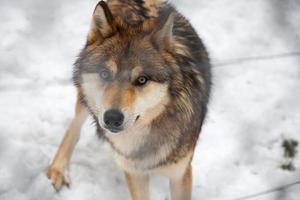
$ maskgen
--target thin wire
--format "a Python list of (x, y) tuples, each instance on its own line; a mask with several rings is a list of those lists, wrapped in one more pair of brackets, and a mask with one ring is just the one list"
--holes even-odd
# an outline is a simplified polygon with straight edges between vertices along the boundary
[[(277, 54), (261, 56), (247, 57), (234, 59), (230, 60), (215, 62), (213, 65), (214, 68), (217, 68), (226, 67), (230, 65), (233, 65), (245, 62), (258, 61), (269, 60), (285, 58), (294, 57), (300, 57), (300, 52), (287, 52), (289, 53)], [(230, 200), (246, 200), (265, 195), (279, 191), (284, 190), (293, 186), (300, 184), (300, 179), (299, 181), (291, 183), (264, 191), (246, 196), (233, 199)]]
[(230, 199), (233, 200), (245, 200), (250, 199), (261, 196), (275, 192), (279, 191), (284, 190), (295, 185), (296, 185), (300, 184), (300, 179), (299, 181), (292, 183), (291, 183), (275, 188), (264, 191), (254, 194), (238, 198), (234, 199)]
[(300, 52), (287, 52), (289, 53), (278, 54), (268, 55), (260, 56), (248, 57), (240, 58), (229, 60), (227, 60), (216, 62), (213, 64), (214, 68), (225, 67), (229, 65), (239, 64), (239, 63), (255, 61), (268, 60), (284, 58), (293, 57), (300, 57)]

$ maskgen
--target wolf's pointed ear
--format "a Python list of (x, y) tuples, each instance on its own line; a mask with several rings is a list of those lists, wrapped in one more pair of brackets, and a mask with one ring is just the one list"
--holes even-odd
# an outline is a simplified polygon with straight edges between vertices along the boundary
[(116, 30), (114, 26), (114, 18), (109, 8), (106, 3), (107, 2), (101, 1), (97, 4), (97, 5), (94, 11), (92, 19), (91, 28), (88, 34), (88, 44), (91, 44), (98, 40), (102, 41), (106, 38), (110, 37), (111, 36), (117, 31), (114, 30)]
[(173, 34), (174, 18), (174, 14), (172, 13), (169, 14), (163, 17), (163, 20), (159, 23), (159, 27), (154, 34), (154, 41), (156, 45), (159, 49), (168, 49), (172, 48)]

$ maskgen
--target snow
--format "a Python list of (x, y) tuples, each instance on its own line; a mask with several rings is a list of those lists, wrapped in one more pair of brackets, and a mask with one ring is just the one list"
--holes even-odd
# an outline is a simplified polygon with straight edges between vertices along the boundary
[[(74, 112), (75, 90), (71, 82), (72, 65), (79, 50), (83, 47), (90, 22), (91, 13), (97, 1), (83, 1), (79, 0), (67, 1), (39, 1), (35, 0), (19, 1), (1, 0), (0, 5), (1, 37), (0, 48), (0, 200), (33, 200), (38, 199), (51, 200), (108, 199), (112, 200), (129, 199), (127, 188), (121, 171), (113, 160), (109, 145), (98, 140), (90, 120), (84, 126), (81, 139), (72, 157), (70, 173), (71, 181), (71, 189), (64, 188), (60, 193), (56, 193), (45, 175), (45, 170), (53, 157)], [(291, 138), (300, 141), (300, 57), (286, 57), (276, 59), (251, 61), (214, 68), (213, 91), (207, 119), (202, 131), (193, 162), (194, 182), (193, 199), (213, 200), (217, 199), (228, 200), (249, 195), (288, 183), (300, 180), (300, 159), (299, 154), (294, 160), (296, 171), (283, 171), (280, 166), (284, 160), (281, 144), (284, 138)], [(192, 0), (188, 1), (174, 0), (173, 2), (191, 21), (203, 39), (210, 53), (213, 63), (224, 63), (237, 58), (276, 54), (300, 51), (300, 5), (298, 0), (270, 0), (234, 1), (224, 0), (206, 1)], [(300, 195), (300, 186), (294, 186), (283, 191), (252, 198), (259, 200), (298, 200)], [(168, 183), (164, 177), (154, 177), (151, 181), (151, 199), (168, 199)]]

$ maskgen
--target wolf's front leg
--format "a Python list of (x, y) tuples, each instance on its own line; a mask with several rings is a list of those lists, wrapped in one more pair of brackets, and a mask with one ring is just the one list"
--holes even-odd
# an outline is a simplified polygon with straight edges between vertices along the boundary
[(87, 110), (81, 103), (79, 97), (79, 93), (77, 97), (75, 112), (75, 115), (70, 124), (64, 136), (63, 140), (60, 145), (58, 150), (52, 163), (49, 167), (47, 173), (48, 178), (52, 181), (52, 183), (56, 190), (60, 190), (63, 185), (64, 185), (68, 186), (69, 184), (68, 172), (69, 164), (70, 159), (75, 146), (77, 143), (79, 139), (80, 135), (80, 130), (88, 115), (88, 111)]
[(192, 192), (192, 167), (190, 164), (183, 175), (184, 176), (179, 176), (170, 177), (170, 182), (171, 196), (171, 200), (191, 200)]
[(145, 174), (134, 174), (125, 172), (125, 176), (128, 187), (132, 200), (149, 200), (149, 175)]

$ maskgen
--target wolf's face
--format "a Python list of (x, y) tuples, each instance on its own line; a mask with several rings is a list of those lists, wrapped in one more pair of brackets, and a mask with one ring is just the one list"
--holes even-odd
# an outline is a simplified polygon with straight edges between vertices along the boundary
[[(100, 123), (101, 127), (108, 129), (112, 132), (118, 132), (131, 127), (136, 123), (140, 121), (146, 123), (158, 116), (163, 111), (169, 100), (168, 88), (170, 76), (170, 71), (161, 57), (151, 46), (150, 42), (146, 39), (137, 41), (126, 41), (127, 44), (120, 44), (125, 41), (118, 35), (108, 41), (105, 41), (102, 46), (96, 47), (88, 56), (89, 64), (86, 72), (82, 73), (82, 85), (83, 93), (88, 104)], [(113, 50), (114, 45), (119, 47)]]
[(136, 125), (147, 125), (164, 111), (170, 100), (169, 85), (172, 74), (172, 68), (169, 67), (166, 60), (171, 59), (166, 50), (169, 45), (172, 29), (172, 19), (168, 16), (164, 23), (155, 30), (150, 30), (155, 22), (151, 22), (134, 28), (127, 27), (122, 30), (117, 24), (110, 12), (108, 8), (104, 5), (99, 4), (95, 9), (92, 27), (88, 37), (88, 44), (82, 52), (76, 64), (78, 70), (75, 74), (75, 80), (81, 87), (82, 92), (85, 101), (97, 120), (101, 127), (115, 133), (129, 129)]

